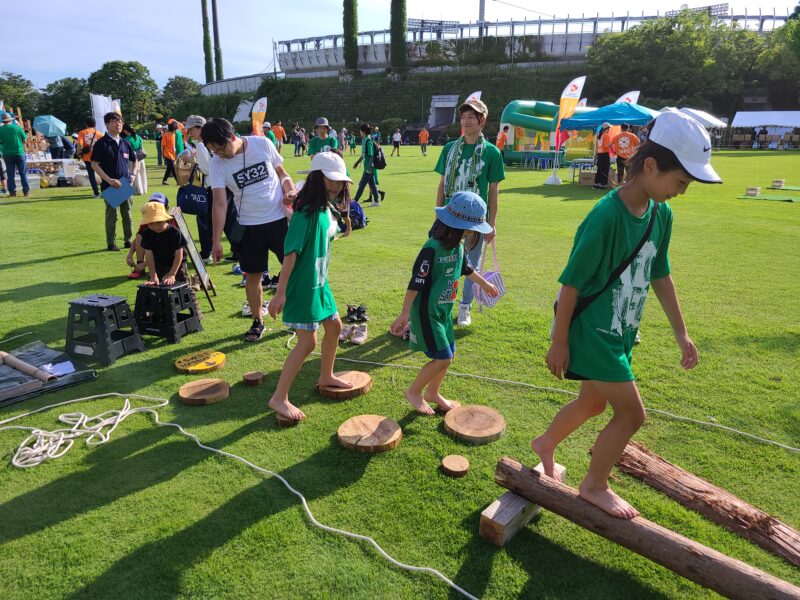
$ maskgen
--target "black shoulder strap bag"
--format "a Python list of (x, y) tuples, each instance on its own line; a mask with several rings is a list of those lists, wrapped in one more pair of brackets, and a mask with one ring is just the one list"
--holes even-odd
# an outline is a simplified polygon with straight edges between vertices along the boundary
[[(651, 212), (651, 216), (645, 233), (631, 254), (613, 271), (606, 284), (599, 291), (589, 296), (583, 297), (579, 297), (572, 315), (571, 323), (595, 300), (601, 295), (615, 282), (634, 260), (643, 246), (650, 236), (657, 216), (658, 208), (658, 203), (655, 204)], [(554, 304), (554, 314), (557, 309), (557, 300)]]

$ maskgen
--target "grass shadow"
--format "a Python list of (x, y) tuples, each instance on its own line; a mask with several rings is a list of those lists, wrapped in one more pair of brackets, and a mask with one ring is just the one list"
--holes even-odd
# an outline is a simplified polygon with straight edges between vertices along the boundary
[[(181, 594), (183, 573), (256, 524), (288, 509), (298, 507), (298, 499), (275, 479), (271, 477), (243, 491), (207, 515), (180, 531), (164, 538), (145, 544), (119, 560), (93, 581), (71, 594), (69, 598), (91, 598), (116, 596), (124, 590), (134, 590), (143, 597), (174, 597)], [(367, 454), (349, 452), (332, 443), (303, 461), (279, 473), (310, 502), (353, 484), (363, 476), (371, 456)]]
[(0, 263), (0, 270), (12, 269), (19, 267), (29, 267), (34, 265), (47, 263), (49, 265), (56, 261), (69, 258), (107, 252), (107, 250), (101, 249), (90, 250), (59, 256), (25, 260), (12, 263)]
[(567, 184), (560, 186), (552, 186), (546, 185), (511, 188), (502, 188), (502, 195), (510, 194), (531, 195), (536, 195), (551, 198), (560, 198), (566, 201), (597, 200), (610, 190), (598, 190), (590, 187)]
[(128, 283), (124, 277), (115, 276), (75, 282), (54, 281), (42, 282), (0, 292), (0, 302), (11, 301), (17, 302), (38, 299), (52, 296), (68, 294), (75, 295), (75, 299), (86, 292), (101, 293), (106, 293), (107, 290)]
[[(475, 512), (463, 521), (463, 528), (476, 534), (462, 548), (460, 554), (463, 558), (460, 569), (454, 579), (458, 584), (479, 597), (484, 596), (491, 578), (493, 564), (498, 554), (505, 553), (530, 576), (517, 597), (522, 598), (638, 598), (663, 599), (668, 597), (656, 590), (639, 582), (631, 580), (628, 574), (604, 566), (582, 557), (536, 533), (535, 528), (540, 516), (535, 518), (527, 528), (522, 530), (503, 548), (496, 547), (478, 535), (480, 512)], [(454, 600), (463, 596), (452, 590), (450, 597)]]

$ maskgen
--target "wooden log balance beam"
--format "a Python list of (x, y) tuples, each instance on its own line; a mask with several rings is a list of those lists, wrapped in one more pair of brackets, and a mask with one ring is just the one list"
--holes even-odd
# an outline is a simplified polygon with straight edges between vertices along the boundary
[(763, 548), (783, 558), (795, 566), (800, 566), (800, 532), (765, 512), (745, 502), (729, 492), (667, 461), (644, 446), (630, 441), (617, 465), (622, 471), (639, 479), (685, 506), (694, 510), (710, 520), (751, 541)]
[(499, 460), (495, 473), (495, 480), (498, 484), (531, 501), (597, 534), (623, 546), (657, 563), (686, 578), (732, 599), (751, 600), (756, 597), (762, 600), (800, 600), (800, 588), (705, 546), (641, 517), (628, 520), (616, 518), (579, 497), (577, 490), (535, 471), (508, 457), (504, 457)]

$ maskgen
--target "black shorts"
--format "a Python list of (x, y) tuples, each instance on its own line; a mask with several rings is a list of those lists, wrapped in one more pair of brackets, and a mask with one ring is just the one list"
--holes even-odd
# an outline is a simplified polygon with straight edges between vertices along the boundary
[(288, 222), (286, 218), (282, 218), (276, 221), (264, 224), (245, 226), (245, 232), (238, 249), (240, 267), (244, 273), (263, 273), (267, 268), (268, 251), (272, 251), (282, 264), (284, 257), (284, 243), (288, 228)]
[(400, 146), (400, 142), (393, 142), (394, 149), (395, 148), (399, 148)]

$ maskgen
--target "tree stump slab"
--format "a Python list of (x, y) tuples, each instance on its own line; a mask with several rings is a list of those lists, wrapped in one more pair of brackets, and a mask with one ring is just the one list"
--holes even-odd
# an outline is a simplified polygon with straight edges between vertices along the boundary
[(338, 439), (343, 446), (362, 452), (371, 453), (381, 452), (395, 448), (400, 442), (402, 438), (402, 430), (396, 421), (380, 415), (357, 415), (342, 423), (338, 429)]
[(187, 383), (180, 387), (179, 392), (179, 398), (182, 403), (188, 405), (206, 405), (216, 403), (229, 397), (230, 391), (230, 386), (225, 380), (210, 378), (205, 379), (200, 379)]
[(453, 409), (446, 413), (444, 421), (444, 426), (447, 432), (453, 436), (477, 444), (485, 444), (500, 438), (504, 433), (506, 426), (506, 422), (500, 413), (489, 407), (478, 405), (465, 405)]
[(195, 374), (201, 374), (221, 369), (226, 363), (226, 355), (220, 352), (211, 350), (205, 350), (179, 357), (174, 364), (179, 373)]
[(441, 464), (443, 472), (449, 476), (457, 478), (462, 477), (468, 473), (470, 464), (466, 457), (459, 455), (447, 455), (442, 460), (442, 464)]
[(244, 373), (243, 377), (243, 381), (246, 385), (254, 387), (260, 385), (263, 381), (264, 373), (259, 371), (252, 371)]
[(325, 397), (337, 399), (347, 399), (368, 393), (372, 387), (372, 380), (370, 375), (366, 373), (358, 371), (345, 371), (333, 373), (335, 376), (353, 384), (352, 388), (322, 387), (318, 388), (320, 394)]

